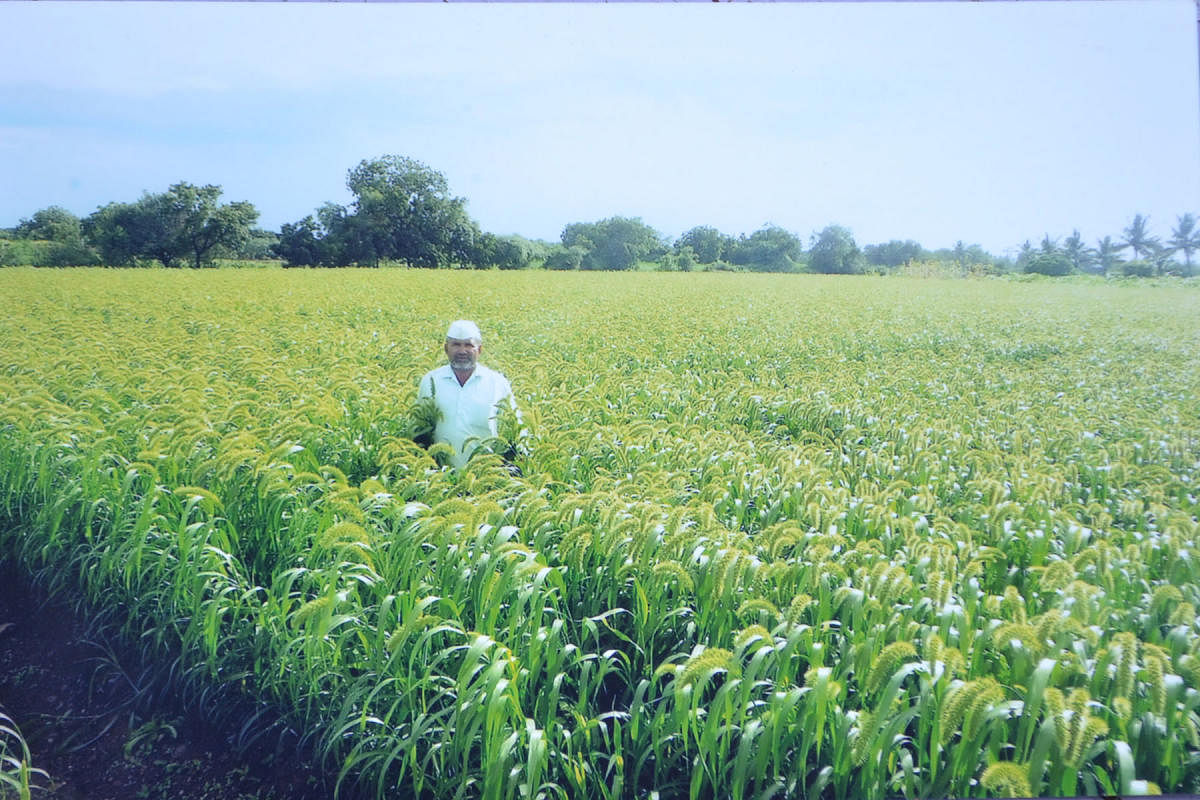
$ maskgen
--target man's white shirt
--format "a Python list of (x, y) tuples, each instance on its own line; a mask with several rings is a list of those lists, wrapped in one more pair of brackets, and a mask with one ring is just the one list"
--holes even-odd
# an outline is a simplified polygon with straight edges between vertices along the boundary
[(497, 421), (500, 403), (506, 400), (515, 412), (516, 406), (510, 384), (504, 375), (479, 363), (470, 377), (461, 387), (450, 365), (446, 364), (427, 373), (419, 383), (418, 398), (433, 397), (439, 410), (439, 419), (434, 431), (434, 442), (447, 442), (455, 450), (450, 462), (457, 468), (463, 466), (479, 441), (498, 435)]

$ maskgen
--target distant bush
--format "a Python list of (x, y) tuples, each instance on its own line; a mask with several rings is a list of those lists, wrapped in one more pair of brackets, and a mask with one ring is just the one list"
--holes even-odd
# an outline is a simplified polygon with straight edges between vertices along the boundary
[(580, 246), (555, 246), (545, 257), (545, 268), (552, 270), (579, 270), (588, 250)]
[(101, 260), (95, 250), (80, 241), (61, 242), (21, 239), (0, 241), (0, 266), (28, 266), (47, 267), (92, 266), (100, 264)]
[(0, 240), (0, 266), (31, 265), (33, 256), (33, 243), (25, 240)]
[(1154, 264), (1144, 260), (1131, 260), (1120, 265), (1121, 274), (1128, 277), (1152, 277), (1156, 275), (1156, 269)]
[(684, 245), (671, 252), (665, 253), (657, 263), (657, 268), (663, 271), (692, 271), (697, 268), (698, 262), (693, 248), (689, 245)]
[(1033, 255), (1025, 266), (1025, 272), (1052, 276), (1062, 276), (1070, 274), (1073, 270), (1073, 266), (1070, 260), (1064, 253), (1056, 252), (1040, 252)]

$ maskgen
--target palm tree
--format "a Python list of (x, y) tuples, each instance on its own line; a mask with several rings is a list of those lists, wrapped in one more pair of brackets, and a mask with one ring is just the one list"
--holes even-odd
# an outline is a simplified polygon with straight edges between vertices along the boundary
[(1135, 260), (1141, 258), (1142, 255), (1151, 253), (1154, 247), (1158, 242), (1156, 238), (1150, 235), (1147, 226), (1148, 218), (1140, 214), (1136, 214), (1130, 226), (1124, 230), (1125, 239), (1121, 246), (1122, 250), (1127, 247), (1131, 249)]
[(1185, 257), (1185, 275), (1190, 277), (1192, 273), (1191, 256), (1192, 252), (1200, 249), (1200, 230), (1196, 226), (1196, 218), (1190, 213), (1186, 213), (1179, 217), (1177, 226), (1173, 229), (1171, 238), (1167, 241), (1173, 252), (1182, 251)]
[(1084, 272), (1088, 271), (1093, 262), (1091, 249), (1085, 246), (1078, 230), (1074, 229), (1070, 237), (1064, 240), (1062, 251), (1071, 262), (1075, 271)]
[(1121, 263), (1119, 252), (1122, 246), (1113, 241), (1111, 236), (1105, 236), (1102, 240), (1098, 240), (1097, 246), (1094, 251), (1096, 263), (1098, 266), (1102, 275), (1106, 275), (1113, 268)]
[(1170, 267), (1176, 265), (1172, 260), (1173, 250), (1172, 248), (1157, 241), (1153, 241), (1149, 246), (1147, 260), (1154, 265), (1156, 274), (1160, 276), (1167, 272)]

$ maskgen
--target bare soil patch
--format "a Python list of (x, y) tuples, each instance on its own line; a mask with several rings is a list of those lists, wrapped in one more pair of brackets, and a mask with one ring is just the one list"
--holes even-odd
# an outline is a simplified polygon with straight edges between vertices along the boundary
[(79, 800), (321, 800), (333, 795), (328, 779), (294, 752), (268, 743), (254, 752), (238, 753), (232, 745), (236, 732), (218, 730), (193, 711), (162, 703), (150, 708), (138, 701), (136, 687), (114, 658), (114, 644), (92, 641), (95, 634), (71, 607), (40, 594), (11, 566), (0, 565), (0, 709), (15, 721), (31, 749), (33, 766), (45, 771), (49, 778), (38, 778), (34, 797)]

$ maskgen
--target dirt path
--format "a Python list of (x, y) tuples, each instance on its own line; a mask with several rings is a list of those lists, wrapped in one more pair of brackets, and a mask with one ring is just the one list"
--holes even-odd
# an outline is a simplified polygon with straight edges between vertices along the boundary
[(100, 645), (87, 641), (88, 629), (67, 606), (36, 596), (15, 570), (0, 565), (0, 709), (17, 723), (32, 752), (33, 766), (46, 771), (50, 778), (38, 780), (34, 797), (79, 800), (322, 800), (332, 794), (317, 771), (301, 762), (294, 753), (264, 753), (239, 757), (229, 745), (230, 736), (175, 708), (135, 708), (129, 676), (122, 673)]

